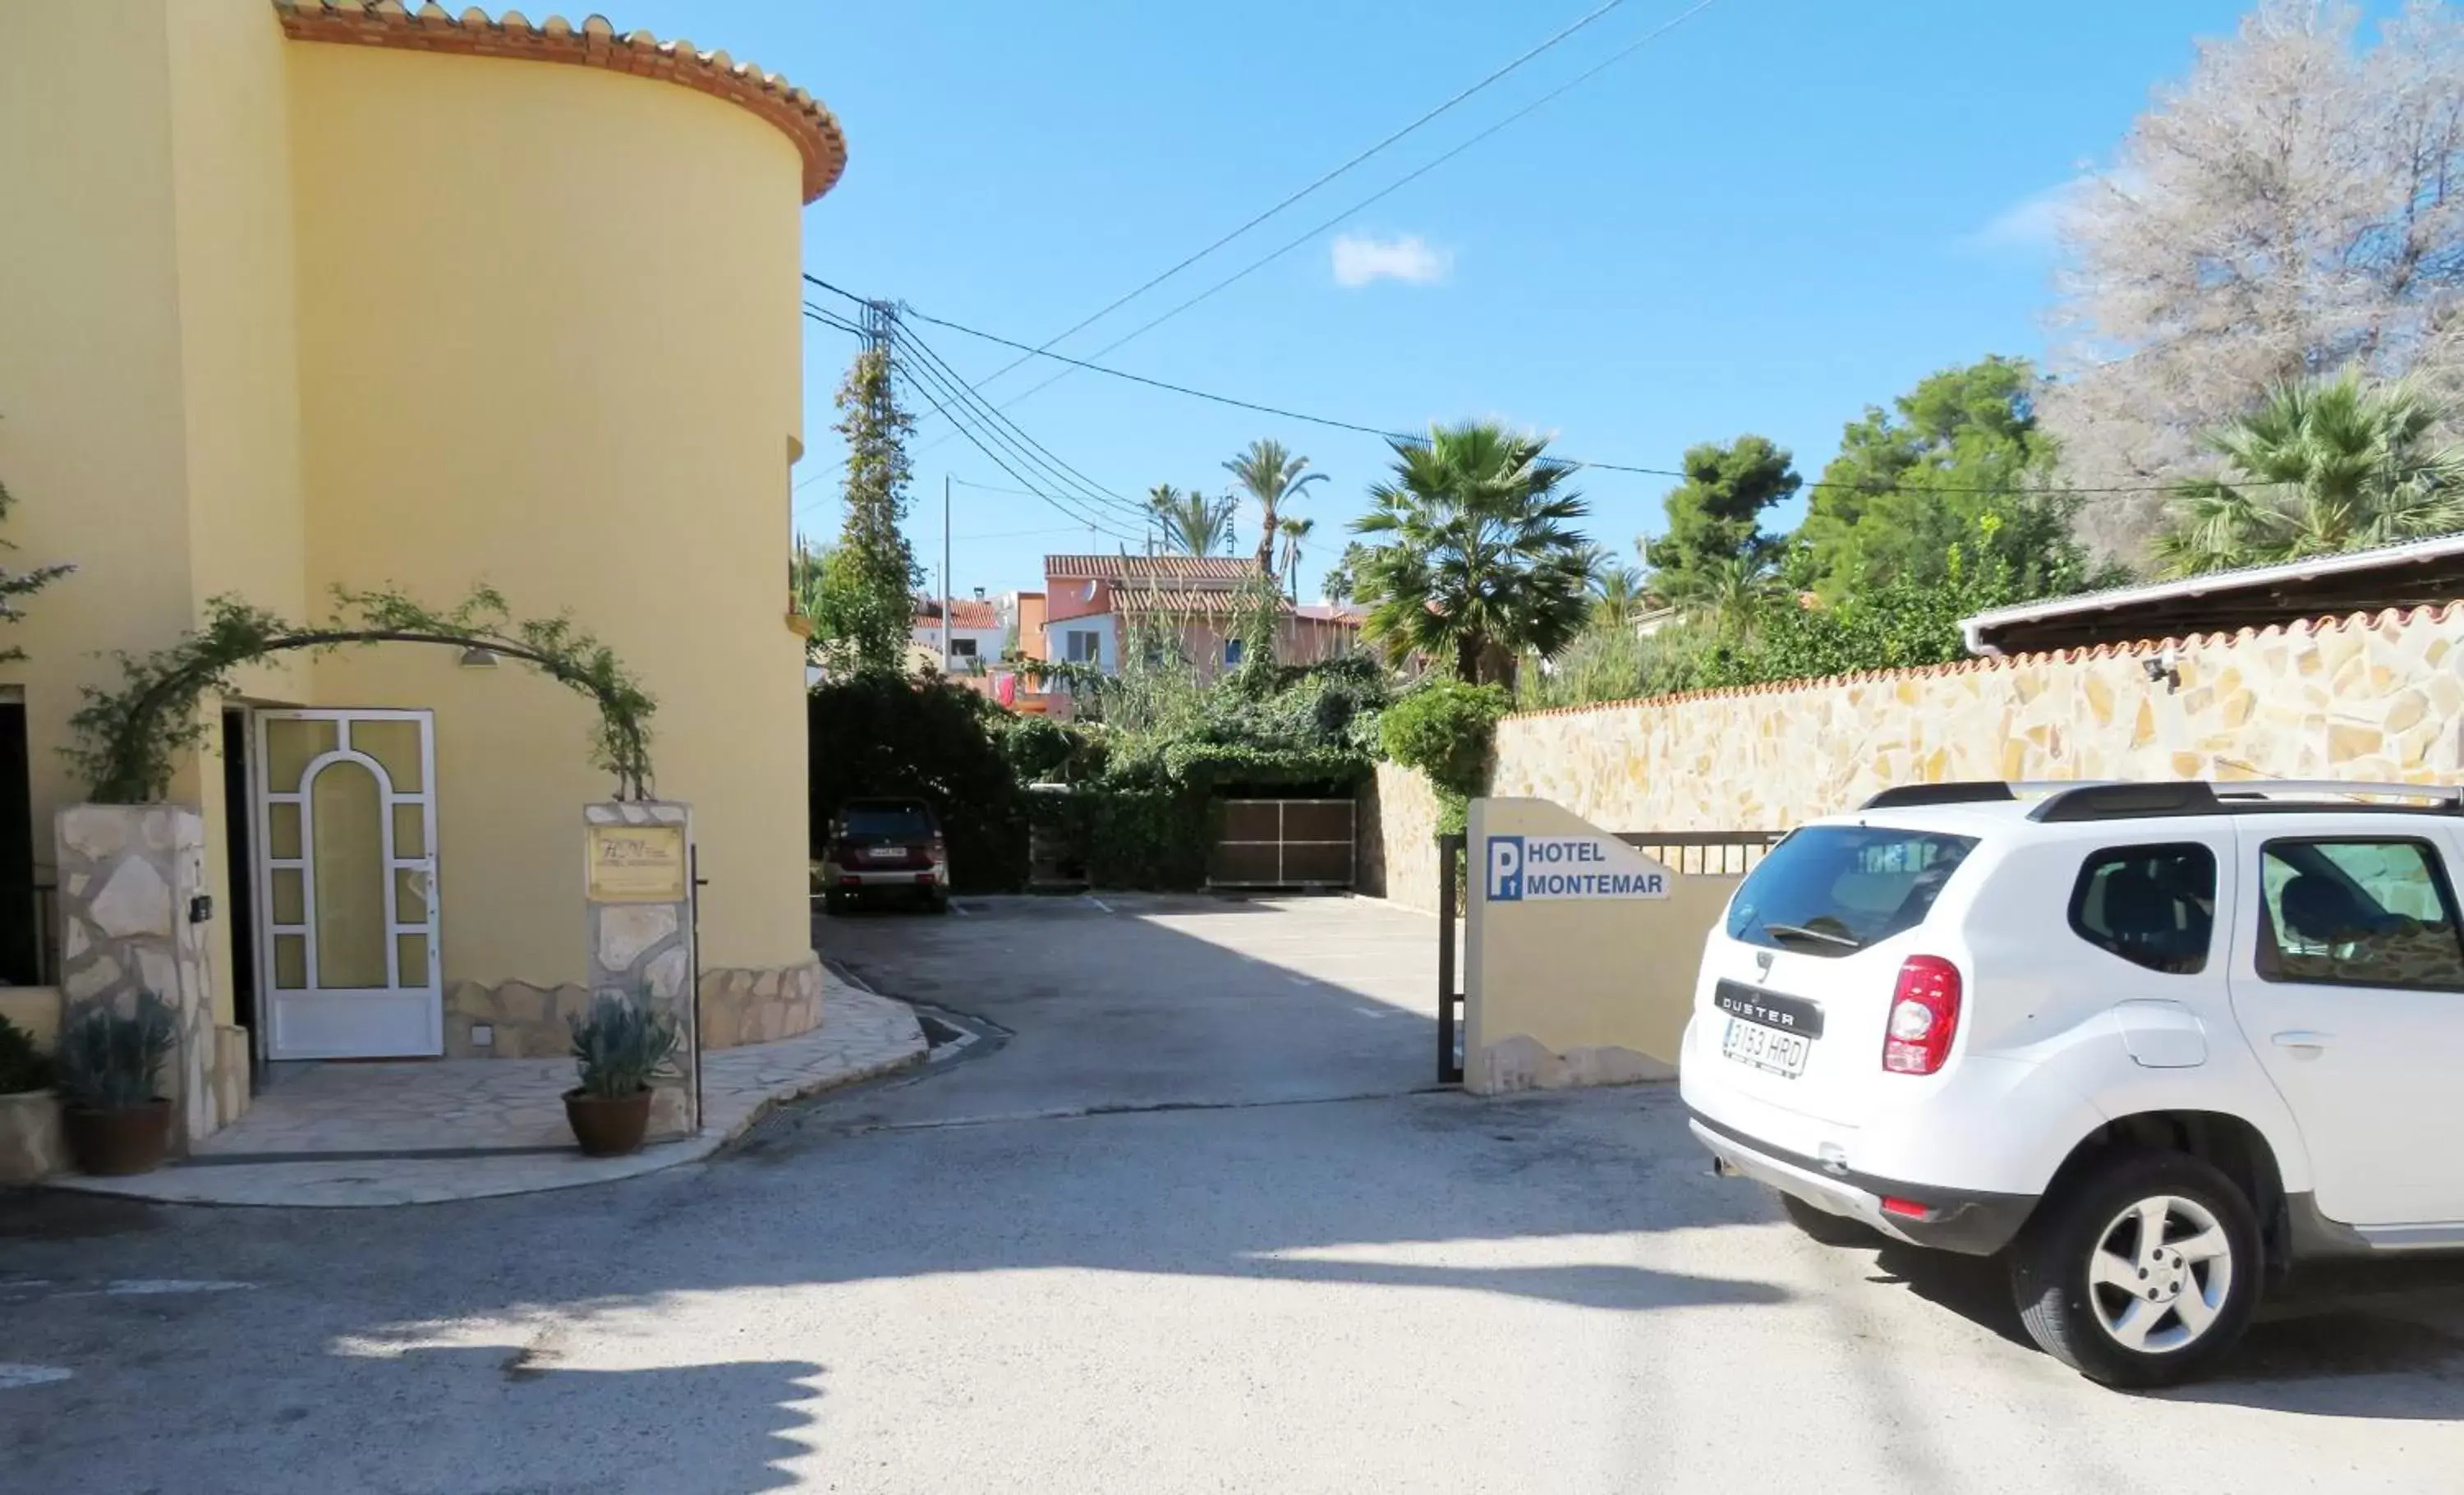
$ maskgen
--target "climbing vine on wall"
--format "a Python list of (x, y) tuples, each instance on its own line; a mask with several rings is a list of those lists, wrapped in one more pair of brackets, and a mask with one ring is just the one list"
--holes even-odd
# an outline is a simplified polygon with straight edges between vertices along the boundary
[(357, 592), (335, 588), (335, 612), (325, 623), (300, 627), (232, 596), (209, 600), (205, 624), (170, 647), (142, 657), (119, 653), (123, 678), (117, 690), (86, 689), (86, 705), (71, 718), (77, 739), (65, 752), (86, 780), (95, 802), (134, 803), (159, 800), (167, 793), (180, 755), (200, 745), (209, 726), (201, 707), (206, 697), (236, 693), (232, 671), (252, 662), (291, 650), (328, 652), (346, 646), (407, 642), (476, 649), (519, 662), (593, 699), (601, 715), (592, 741), (592, 763), (616, 777), (618, 799), (646, 799), (651, 781), (648, 723), (656, 706), (605, 645), (566, 616), (516, 620), (499, 592), (482, 585), (450, 611), (437, 612), (394, 590)]

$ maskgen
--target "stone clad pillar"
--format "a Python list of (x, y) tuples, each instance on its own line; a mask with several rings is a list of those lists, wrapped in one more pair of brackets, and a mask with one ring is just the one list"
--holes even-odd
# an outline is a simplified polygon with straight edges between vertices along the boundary
[[(70, 1015), (86, 1002), (103, 1001), (126, 1013), (141, 991), (150, 991), (171, 1005), (177, 1018), (178, 1046), (165, 1066), (164, 1090), (175, 1103), (175, 1145), (183, 1150), (235, 1119), (245, 1095), (246, 1044), (226, 1043), (217, 1028), (205, 937), (206, 838), (202, 814), (188, 805), (78, 804), (60, 811), (55, 822), (63, 946), (60, 983)], [(239, 1066), (238, 1101), (225, 1069), (234, 1061)]]
[(652, 1137), (685, 1136), (698, 1130), (699, 1037), (694, 999), (696, 963), (693, 913), (693, 843), (690, 806), (676, 802), (616, 802), (584, 806), (588, 988), (594, 1001), (602, 994), (644, 1001), (674, 1018), (680, 1036), (676, 1059), (682, 1083), (658, 1088), (649, 1126)]

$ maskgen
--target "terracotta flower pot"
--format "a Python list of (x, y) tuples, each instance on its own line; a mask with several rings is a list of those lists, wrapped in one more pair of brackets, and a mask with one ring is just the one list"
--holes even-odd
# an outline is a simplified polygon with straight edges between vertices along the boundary
[(121, 1110), (97, 1110), (63, 1106), (61, 1115), (64, 1136), (71, 1160), (78, 1171), (92, 1176), (112, 1176), (144, 1174), (160, 1165), (167, 1154), (171, 1112), (171, 1101), (159, 1097), (143, 1106)]
[(563, 1098), (570, 1125), (582, 1151), (591, 1156), (626, 1155), (641, 1149), (650, 1116), (652, 1091), (647, 1088), (629, 1096), (597, 1097), (577, 1089), (566, 1092)]

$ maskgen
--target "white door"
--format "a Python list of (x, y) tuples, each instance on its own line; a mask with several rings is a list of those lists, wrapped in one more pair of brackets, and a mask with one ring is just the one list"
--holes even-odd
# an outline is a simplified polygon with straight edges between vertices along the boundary
[(2464, 1175), (2445, 1151), (2464, 1123), (2464, 950), (2454, 889), (2455, 841), (2445, 826), (2423, 819), (2379, 814), (2305, 818), (2299, 834), (2276, 834), (2263, 817), (2246, 818), (2239, 826), (2245, 871), (2257, 873), (2255, 908), (2240, 919), (2231, 987), (2236, 1016), (2257, 1055), (2293, 1111), (2310, 1154), (2319, 1209), (2385, 1244), (2464, 1243)]
[(267, 1016), (267, 1056), (274, 1060), (435, 1056), (443, 1051), (436, 878), (432, 715), (425, 711), (302, 711), (255, 713), (259, 1011)]

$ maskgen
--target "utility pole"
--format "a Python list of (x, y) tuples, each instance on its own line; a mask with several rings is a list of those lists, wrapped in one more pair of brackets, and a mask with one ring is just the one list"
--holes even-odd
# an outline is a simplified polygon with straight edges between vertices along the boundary
[(942, 569), (942, 589), (941, 646), (943, 671), (947, 672), (950, 667), (952, 640), (951, 522), (951, 478), (945, 472), (944, 490), (944, 563)]

